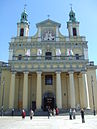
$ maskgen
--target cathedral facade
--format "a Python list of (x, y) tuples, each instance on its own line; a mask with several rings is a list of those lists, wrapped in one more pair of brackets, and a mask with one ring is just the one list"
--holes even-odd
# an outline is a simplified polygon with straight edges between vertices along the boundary
[(29, 23), (27, 17), (28, 16), (25, 9), (21, 15), (20, 23), (17, 23), (17, 36), (11, 38), (9, 45), (9, 57), (8, 64), (2, 63), (1, 71), (1, 75), (0, 106), (1, 108), (3, 106), (5, 110), (14, 108), (17, 109), (21, 109), (23, 108), (28, 110), (29, 108), (35, 109), (40, 109), (47, 110), (48, 107), (53, 108), (57, 107), (61, 109), (76, 108), (82, 108), (93, 109), (93, 108), (97, 109), (97, 102), (95, 101), (97, 88), (96, 81), (96, 72), (97, 66), (95, 66), (93, 60), (91, 63), (88, 58), (88, 43), (85, 36), (80, 36), (79, 26), (79, 22), (76, 20), (74, 10), (73, 12), (72, 7), (69, 16), (69, 21), (67, 22), (68, 36), (65, 36), (60, 33), (61, 24), (50, 19), (49, 18), (46, 20), (36, 24), (37, 29), (37, 33), (33, 36), (29, 36)]

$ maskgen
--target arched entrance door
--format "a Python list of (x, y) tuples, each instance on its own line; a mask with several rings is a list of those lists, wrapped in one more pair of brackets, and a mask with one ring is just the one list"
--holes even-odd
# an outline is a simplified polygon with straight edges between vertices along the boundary
[(51, 109), (55, 108), (56, 105), (55, 96), (53, 93), (48, 93), (48, 92), (44, 94), (43, 97), (43, 110), (46, 111), (48, 110), (48, 107)]

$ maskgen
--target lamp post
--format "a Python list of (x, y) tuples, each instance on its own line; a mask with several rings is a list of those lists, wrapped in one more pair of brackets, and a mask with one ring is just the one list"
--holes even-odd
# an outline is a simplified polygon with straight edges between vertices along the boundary
[(1, 115), (3, 116), (4, 104), (4, 89), (5, 83), (5, 79), (3, 77), (3, 85), (2, 98), (2, 103), (1, 112), (2, 110)]
[(95, 106), (94, 95), (93, 82), (93, 76), (91, 76), (91, 82), (92, 90), (92, 94), (93, 106), (93, 111), (94, 115), (96, 115)]

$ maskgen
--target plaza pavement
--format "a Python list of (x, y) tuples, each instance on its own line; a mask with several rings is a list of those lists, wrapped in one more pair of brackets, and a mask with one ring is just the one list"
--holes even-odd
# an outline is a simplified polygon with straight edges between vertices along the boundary
[(19, 116), (20, 117), (13, 116), (15, 117), (2, 116), (4, 117), (0, 116), (0, 129), (97, 129), (97, 116), (89, 115), (86, 116), (85, 114), (85, 123), (82, 123), (80, 115), (75, 117), (77, 118), (74, 120), (69, 120), (69, 116), (57, 116), (53, 117), (55, 116), (50, 117), (50, 119), (47, 118), (49, 117), (42, 117), (34, 116), (32, 120), (30, 120), (30, 118), (28, 116), (24, 119), (23, 119)]

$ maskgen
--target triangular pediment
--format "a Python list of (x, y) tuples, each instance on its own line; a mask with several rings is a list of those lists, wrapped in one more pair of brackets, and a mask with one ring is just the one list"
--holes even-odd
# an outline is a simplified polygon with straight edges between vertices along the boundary
[(46, 20), (36, 24), (37, 27), (48, 27), (46, 26), (56, 27), (56, 26), (60, 27), (62, 25), (60, 23), (53, 21), (49, 19)]

